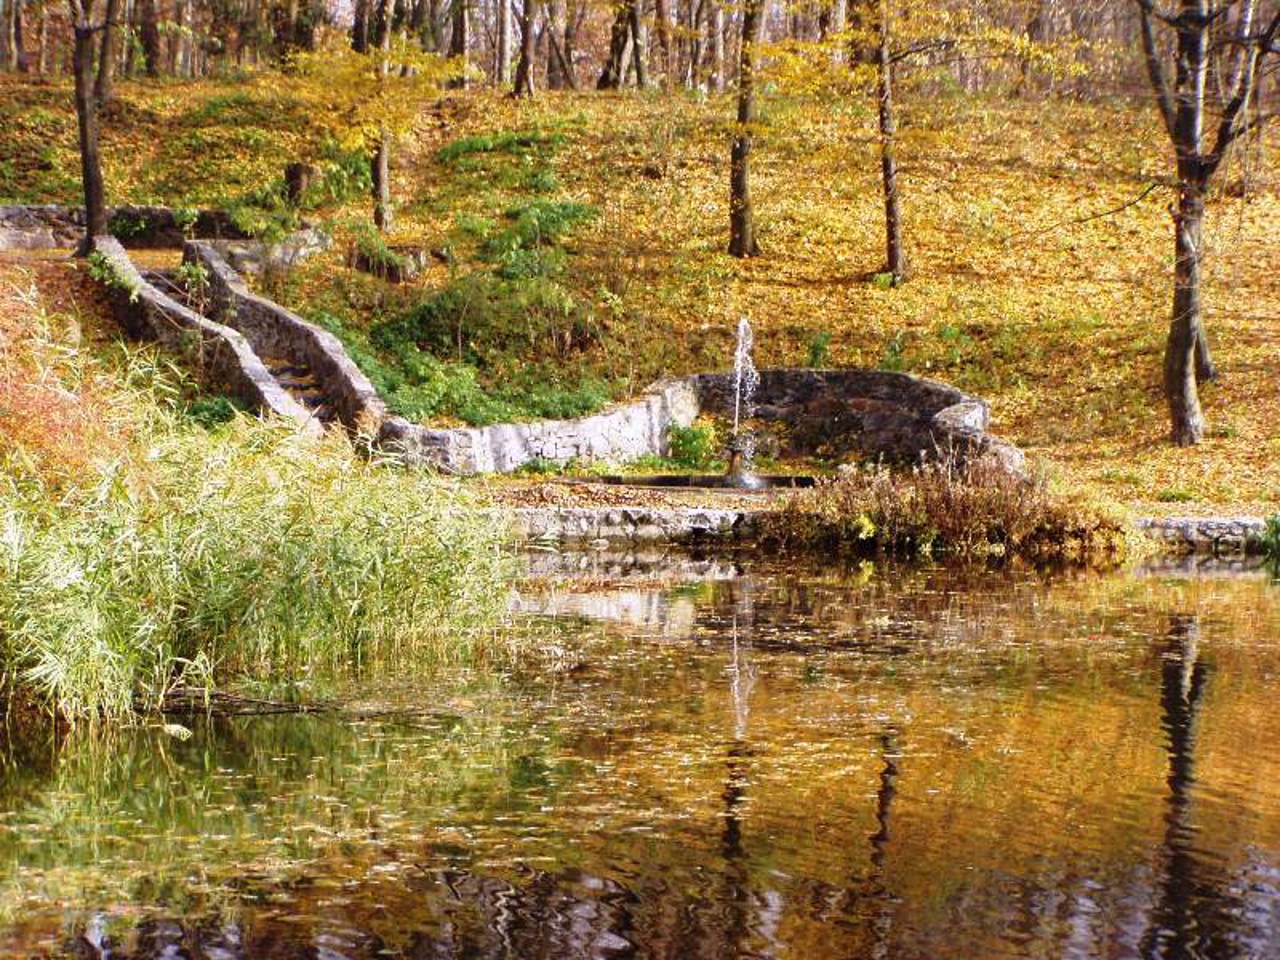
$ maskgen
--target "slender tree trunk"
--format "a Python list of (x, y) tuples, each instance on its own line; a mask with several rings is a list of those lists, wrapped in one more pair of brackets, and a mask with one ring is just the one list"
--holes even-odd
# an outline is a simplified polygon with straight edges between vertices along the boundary
[(642, 0), (632, 0), (630, 7), (630, 27), (633, 40), (632, 50), (633, 56), (633, 63), (637, 86), (642, 89), (648, 86), (648, 72), (646, 56), (647, 48), (646, 30), (642, 14)]
[(566, 28), (566, 7), (565, 0), (549, 0), (547, 17), (547, 30), (549, 42), (546, 77), (547, 88), (551, 90), (563, 89), (569, 84), (566, 77), (564, 51), (562, 39)]
[(495, 82), (497, 86), (504, 87), (512, 81), (512, 56), (513, 34), (512, 0), (497, 0), (498, 7)]
[[(838, 36), (843, 34), (847, 26), (846, 20), (847, 0), (834, 0), (830, 14), (829, 27), (830, 33)], [(846, 52), (844, 42), (838, 41), (832, 53), (832, 62), (838, 64), (844, 62)]]
[(725, 88), (726, 61), (724, 40), (725, 30), (725, 20), (723, 6), (721, 0), (712, 0), (713, 4), (711, 23), (711, 40), (713, 65), (712, 92), (717, 93), (723, 93)]
[(894, 286), (900, 285), (906, 278), (906, 264), (903, 246), (900, 203), (897, 179), (896, 146), (896, 123), (892, 95), (892, 75), (893, 65), (890, 47), (890, 27), (888, 1), (881, 0), (881, 14), (877, 66), (877, 89), (883, 198), (885, 213), (886, 247), (886, 269)]
[(0, 71), (5, 71), (9, 69), (12, 56), (12, 43), (10, 13), (10, 8), (14, 0), (0, 0)]
[(1203, 339), (1201, 324), (1201, 250), (1205, 195), (1197, 185), (1183, 185), (1175, 221), (1175, 282), (1172, 318), (1166, 346), (1164, 365), (1164, 385), (1171, 418), (1173, 442), (1180, 446), (1194, 445), (1203, 439), (1205, 424), (1198, 397), (1196, 374), (1197, 343)]
[(754, 229), (752, 200), (750, 190), (750, 159), (753, 143), (753, 125), (756, 119), (754, 78), (756, 51), (761, 29), (763, 0), (747, 0), (743, 16), (738, 89), (737, 130), (732, 144), (730, 176), (730, 241), (728, 251), (731, 255), (741, 258), (758, 256), (760, 251)]
[(12, 0), (11, 16), (12, 20), (12, 40), (14, 51), (14, 63), (18, 73), (30, 73), (30, 63), (26, 48), (23, 9), (24, 0)]
[(155, 78), (159, 76), (161, 52), (157, 0), (142, 0), (140, 38), (147, 77)]
[(41, 77), (49, 73), (49, 19), (48, 2), (41, 5), (39, 14), (37, 64), (37, 72)]
[(357, 0), (354, 9), (351, 36), (351, 44), (354, 51), (362, 54), (367, 52), (369, 44), (370, 32), (369, 26), (370, 12), (370, 0)]
[[(392, 224), (392, 214), (389, 161), (390, 157), (390, 135), (384, 126), (380, 131), (380, 137), (372, 166), (372, 182), (374, 202), (374, 223), (380, 231), (388, 232)], [(389, 74), (389, 56), (391, 32), (391, 17), (390, 0), (382, 0), (381, 13), (380, 46), (382, 53), (379, 65), (380, 82), (385, 83)]]
[(73, 61), (75, 100), (78, 125), (82, 180), (86, 214), (86, 235), (78, 252), (83, 256), (92, 251), (94, 238), (106, 235), (108, 231), (105, 207), (105, 191), (100, 162), (98, 120), (93, 88), (95, 33), (91, 18), (91, 0), (82, 0), (83, 6), (76, 0), (72, 0), (71, 9), (74, 38)]
[[(123, 69), (126, 76), (132, 79), (136, 74), (135, 51), (139, 44), (135, 42), (125, 43)], [(131, 30), (135, 36), (139, 36), (140, 14), (140, 3), (135, 0), (129, 0), (128, 21)], [(238, 31), (240, 38), (239, 47), (237, 51), (237, 63), (244, 48), (243, 31)]]
[(578, 34), (589, 8), (585, 0), (577, 0), (567, 5), (566, 15), (561, 52), (563, 68), (567, 85), (572, 89), (578, 89), (578, 82), (576, 74), (576, 60)]
[(517, 66), (513, 94), (517, 96), (533, 97), (534, 91), (535, 34), (534, 30), (536, 13), (535, 0), (523, 0), (520, 22), (521, 30), (521, 47), (520, 58)]
[(534, 93), (534, 61), (535, 57), (534, 42), (534, 22), (539, 13), (534, 0), (524, 0), (520, 13), (520, 63), (516, 63), (516, 81), (514, 93), (518, 97), (531, 97)]
[(672, 37), (669, 0), (655, 0), (655, 16), (657, 23), (663, 89), (670, 90), (673, 81), (672, 54)]
[(597, 84), (597, 89), (616, 89), (621, 86), (625, 67), (624, 58), (630, 33), (630, 7), (623, 5), (616, 13), (611, 29), (609, 52)]
[[(468, 48), (469, 44), (468, 33), (467, 0), (452, 0), (452, 24), (450, 48), (450, 56), (461, 59), (464, 70), (467, 64)], [(464, 88), (468, 85), (465, 72), (452, 83), (453, 87)]]
[(117, 35), (116, 20), (119, 14), (119, 0), (107, 0), (105, 25), (104, 24), (95, 90), (95, 98), (100, 107), (104, 107), (111, 101), (113, 94), (113, 79), (115, 64), (115, 39)]
[(1187, 446), (1201, 442), (1206, 427), (1199, 402), (1196, 375), (1197, 341), (1203, 339), (1201, 329), (1201, 276), (1205, 181), (1203, 160), (1204, 106), (1208, 67), (1206, 27), (1198, 26), (1208, 14), (1208, 0), (1183, 0), (1181, 14), (1189, 20), (1178, 31), (1177, 73), (1174, 102), (1173, 133), (1179, 181), (1179, 204), (1175, 220), (1175, 286), (1173, 310), (1164, 363), (1164, 385), (1171, 418), (1171, 437), (1176, 445)]

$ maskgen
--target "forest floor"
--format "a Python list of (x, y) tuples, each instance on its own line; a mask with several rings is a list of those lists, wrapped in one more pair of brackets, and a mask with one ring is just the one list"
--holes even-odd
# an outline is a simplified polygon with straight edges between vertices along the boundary
[[(1202, 389), (1210, 436), (1196, 449), (1170, 447), (1159, 379), (1171, 291), (1170, 157), (1153, 114), (1128, 104), (938, 96), (909, 101), (903, 111), (902, 188), (912, 279), (898, 290), (882, 283), (882, 216), (871, 104), (764, 98), (752, 182), (763, 257), (742, 263), (726, 256), (729, 101), (644, 94), (543, 94), (529, 104), (478, 93), (434, 103), (395, 154), (396, 227), (390, 243), (438, 251), (418, 280), (397, 287), (344, 266), (367, 212), (360, 163), (323, 142), (321, 126), (263, 82), (123, 84), (103, 130), (110, 200), (237, 208), (271, 230), (284, 164), (302, 158), (321, 162), (322, 183), (305, 214), (334, 231), (334, 249), (283, 278), (267, 278), (268, 292), (337, 331), (400, 408), (438, 421), (574, 414), (635, 391), (660, 375), (726, 367), (738, 317), (752, 318), (758, 365), (868, 366), (936, 377), (989, 400), (996, 432), (1018, 444), (1060, 484), (1092, 491), (1145, 513), (1275, 512), (1280, 505), (1280, 178), (1278, 134), (1234, 158), (1208, 213), (1206, 321), (1222, 380)], [(0, 202), (77, 202), (75, 116), (66, 87), (0, 81)]]

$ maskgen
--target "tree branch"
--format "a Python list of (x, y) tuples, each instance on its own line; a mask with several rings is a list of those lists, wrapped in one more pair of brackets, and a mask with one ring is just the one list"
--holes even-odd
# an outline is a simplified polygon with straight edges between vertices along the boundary
[(1259, 61), (1264, 52), (1269, 50), (1280, 31), (1280, 8), (1268, 25), (1249, 46), (1239, 76), (1239, 87), (1226, 107), (1219, 123), (1212, 150), (1204, 159), (1206, 175), (1211, 176), (1221, 164), (1232, 143), (1248, 129), (1259, 124), (1260, 120), (1250, 124), (1241, 124), (1240, 120), (1254, 93)]
[(1007, 237), (1006, 241), (1015, 238), (1029, 236), (1037, 236), (1052, 232), (1064, 226), (1081, 224), (1104, 218), (1123, 211), (1140, 203), (1155, 190), (1167, 185), (1158, 181), (1151, 183), (1135, 197), (1120, 205), (1100, 212), (1057, 222), (1043, 228), (1032, 230), (1025, 230), (1014, 232)]
[(1152, 21), (1153, 16), (1170, 23), (1169, 18), (1157, 13), (1151, 0), (1135, 0), (1139, 10), (1142, 41), (1148, 75), (1154, 91), (1162, 119), (1171, 140), (1176, 140), (1176, 121), (1172, 95), (1155, 40), (1154, 29)]

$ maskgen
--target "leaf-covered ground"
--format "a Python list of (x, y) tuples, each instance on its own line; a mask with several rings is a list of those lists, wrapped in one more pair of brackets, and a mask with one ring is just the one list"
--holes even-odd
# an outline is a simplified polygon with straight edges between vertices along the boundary
[[(475, 364), (480, 390), (499, 392), (523, 375), (526, 393), (551, 387), (574, 399), (581, 383), (604, 384), (617, 397), (662, 374), (726, 366), (737, 317), (751, 316), (761, 364), (860, 365), (904, 370), (948, 381), (989, 399), (997, 428), (1068, 484), (1080, 484), (1141, 508), (1167, 513), (1231, 507), (1273, 513), (1280, 501), (1280, 278), (1280, 192), (1277, 135), (1234, 158), (1208, 216), (1207, 325), (1223, 379), (1202, 391), (1211, 435), (1199, 448), (1169, 447), (1158, 372), (1171, 292), (1171, 190), (1157, 184), (1171, 161), (1152, 114), (1129, 104), (916, 95), (903, 109), (902, 182), (912, 280), (897, 291), (880, 286), (882, 222), (870, 104), (765, 98), (752, 183), (764, 257), (743, 264), (726, 256), (729, 103), (645, 94), (549, 94), (526, 104), (477, 94), (424, 106), (418, 133), (397, 149), (398, 227), (392, 241), (448, 250), (452, 264), (435, 262), (415, 284), (397, 288), (341, 266), (349, 223), (366, 205), (348, 202), (324, 209), (340, 240), (330, 257), (311, 264), (272, 291), (312, 315), (322, 312), (359, 331), (412, 313), (437, 291), (478, 276), (524, 296), (522, 283), (550, 281), (566, 301), (539, 299), (525, 330), (499, 329), (463, 312), (456, 321), (456, 350), (435, 348), (443, 360)], [(261, 80), (248, 85), (125, 85), (104, 135), (111, 199), (221, 204), (272, 182), (289, 160), (314, 155), (317, 141), (304, 113)], [(76, 194), (74, 119), (65, 87), (5, 85), (0, 100), (0, 201), (74, 201)], [(520, 241), (518, 214), (540, 204), (583, 204), (593, 210), (552, 243)]]

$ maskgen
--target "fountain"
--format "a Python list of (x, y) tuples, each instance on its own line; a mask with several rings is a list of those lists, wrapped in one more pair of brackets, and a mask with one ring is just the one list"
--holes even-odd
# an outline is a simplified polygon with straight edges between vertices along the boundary
[(733, 422), (732, 434), (727, 448), (728, 462), (726, 477), (728, 486), (744, 489), (759, 489), (764, 483), (750, 471), (754, 450), (754, 438), (742, 429), (743, 421), (751, 417), (754, 394), (759, 383), (759, 376), (752, 359), (753, 333), (748, 317), (744, 316), (738, 322), (732, 384), (734, 393)]
[(635, 486), (662, 487), (692, 487), (716, 489), (732, 489), (739, 492), (755, 492), (778, 488), (812, 487), (815, 481), (812, 476), (795, 475), (761, 476), (753, 472), (752, 463), (755, 450), (755, 438), (745, 425), (753, 415), (755, 395), (761, 380), (753, 360), (753, 332), (749, 319), (744, 316), (738, 322), (732, 374), (729, 382), (732, 388), (732, 431), (725, 449), (728, 465), (724, 474), (675, 474), (644, 476), (602, 476), (593, 478), (593, 482)]

